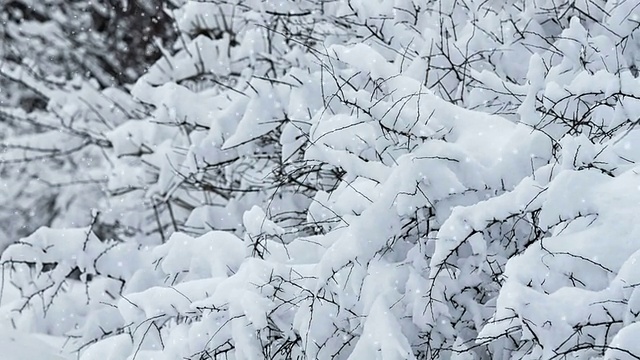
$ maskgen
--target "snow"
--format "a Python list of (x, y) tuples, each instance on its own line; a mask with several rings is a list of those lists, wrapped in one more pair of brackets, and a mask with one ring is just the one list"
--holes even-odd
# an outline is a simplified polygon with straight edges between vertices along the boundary
[[(42, 22), (21, 11), (6, 13), (9, 54), (1, 51), (0, 138), (0, 263), (3, 295), (0, 299), (0, 346), (17, 358), (158, 360), (220, 358), (398, 359), (441, 358), (462, 360), (583, 358), (624, 359), (640, 355), (638, 344), (640, 229), (637, 218), (640, 201), (640, 131), (636, 128), (640, 105), (637, 9), (632, 1), (570, 0), (412, 1), (173, 1), (161, 9), (169, 18), (176, 41), (156, 42), (163, 56), (140, 66), (146, 69), (133, 84), (107, 87), (110, 70), (92, 59), (89, 74), (68, 70), (55, 55), (26, 58), (48, 43), (63, 52), (89, 56), (87, 30), (67, 45), (59, 23), (81, 24), (99, 34), (96, 19), (110, 11), (101, 4), (73, 21), (59, 2), (18, 1), (48, 20)], [(34, 96), (24, 88), (29, 86), (44, 103), (29, 109), (23, 103)], [(134, 51), (132, 40), (118, 32), (108, 35)], [(122, 2), (150, 9), (152, 2)]]
[(63, 356), (59, 349), (63, 341), (44, 341), (41, 336), (17, 331), (9, 329), (0, 329), (0, 347), (2, 350), (2, 358), (6, 360), (26, 360), (39, 359), (62, 360), (73, 359), (70, 355)]
[(604, 360), (623, 359), (630, 359), (640, 357), (640, 345), (637, 340), (637, 333), (639, 330), (640, 323), (634, 323), (620, 330), (611, 342), (611, 346), (606, 350)]
[(358, 343), (348, 359), (389, 359), (393, 360), (408, 359), (415, 359), (410, 347), (408, 340), (402, 336), (402, 332), (399, 325), (394, 317), (390, 315), (390, 311), (382, 296), (374, 302), (364, 327), (362, 338)]
[[(61, 337), (55, 337), (23, 331), (15, 330), (11, 324), (10, 319), (10, 314), (6, 313), (6, 305), (4, 308), (0, 307), (0, 349), (2, 349), (2, 359), (11, 360), (29, 360), (39, 358), (44, 358), (54, 360), (68, 360), (72, 358), (70, 354), (62, 350), (65, 339)], [(10, 304), (17, 300), (20, 296), (18, 289), (9, 284), (5, 284), (0, 291), (0, 305), (5, 305)]]

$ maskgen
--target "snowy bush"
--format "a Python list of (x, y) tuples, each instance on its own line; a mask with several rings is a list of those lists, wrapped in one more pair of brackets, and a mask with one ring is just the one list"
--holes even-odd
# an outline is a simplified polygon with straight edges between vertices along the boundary
[[(133, 102), (125, 92), (114, 88), (99, 90), (92, 84), (81, 79), (65, 85), (47, 84), (34, 77), (24, 68), (8, 66), (0, 69), (5, 76), (27, 83), (39, 92), (47, 102), (46, 110), (35, 110), (28, 112), (18, 106), (0, 107), (0, 126), (7, 130), (0, 138), (0, 171), (3, 181), (0, 197), (0, 225), (8, 234), (25, 236), (44, 225), (58, 227), (78, 227), (91, 221), (91, 209), (101, 209), (105, 203), (107, 177), (109, 173), (109, 157), (104, 151), (112, 146), (104, 133), (129, 118), (139, 116), (141, 106)], [(4, 239), (0, 240), (0, 248), (15, 239)], [(103, 215), (100, 224), (109, 223)]]
[[(106, 190), (104, 185), (111, 170), (104, 150), (111, 146), (103, 134), (129, 118), (138, 118), (144, 109), (132, 102), (128, 93), (112, 87), (133, 81), (158, 58), (163, 40), (169, 46), (171, 22), (160, 6), (144, 1), (58, 1), (13, 0), (2, 3), (0, 35), (3, 44), (0, 50), (0, 168), (5, 191), (0, 193), (0, 226), (7, 235), (0, 238), (0, 250), (7, 244), (31, 233), (41, 226), (73, 227), (89, 223), (92, 209), (111, 209), (112, 205), (104, 206)], [(119, 226), (105, 214), (96, 219), (96, 229), (108, 236)]]
[[(126, 83), (134, 80), (146, 69), (150, 62), (157, 60), (163, 41), (168, 43), (172, 39), (170, 35), (171, 24), (162, 4), (146, 0), (133, 0), (127, 1), (113, 0), (76, 1), (54, 0), (8, 0), (2, 3), (2, 31), (3, 45), (0, 53), (4, 62), (19, 63), (27, 59), (36, 66), (43, 74), (71, 78), (74, 74), (89, 75), (103, 87)], [(166, 7), (174, 7), (167, 3)]]
[[(130, 89), (130, 94), (117, 93), (104, 128), (90, 111), (81, 119), (92, 125), (64, 140), (65, 147), (86, 138), (102, 156), (94, 171), (107, 179), (94, 207), (83, 192), (76, 207), (100, 209), (81, 226), (42, 227), (1, 254), (4, 284), (18, 288), (20, 296), (1, 302), (2, 321), (22, 330), (70, 338), (63, 351), (83, 359), (500, 359), (639, 358), (636, 284), (640, 229), (635, 220), (640, 199), (638, 115), (640, 111), (640, 8), (631, 1), (453, 1), (182, 1), (171, 13), (179, 40)], [(83, 84), (60, 106), (81, 111), (82, 96), (96, 94), (90, 105), (117, 90), (92, 90)], [(9, 133), (6, 146), (33, 153), (29, 141), (64, 141)], [(94, 166), (65, 155), (62, 164), (75, 164), (68, 173), (90, 173)], [(57, 109), (53, 100), (37, 119), (54, 119)], [(118, 224), (117, 236), (104, 231), (102, 224)], [(3, 153), (3, 163), (11, 162), (11, 151)]]

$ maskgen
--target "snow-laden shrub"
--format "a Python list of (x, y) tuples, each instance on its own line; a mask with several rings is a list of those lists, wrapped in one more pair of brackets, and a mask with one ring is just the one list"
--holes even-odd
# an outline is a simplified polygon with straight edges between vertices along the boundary
[[(106, 185), (111, 166), (106, 152), (112, 145), (104, 135), (108, 130), (118, 126), (126, 120), (140, 116), (144, 109), (140, 104), (136, 104), (126, 92), (115, 88), (97, 89), (94, 84), (79, 78), (69, 83), (48, 82), (23, 67), (6, 64), (0, 68), (1, 74), (15, 82), (24, 84), (38, 93), (46, 102), (46, 109), (27, 111), (18, 106), (0, 106), (0, 167), (3, 188), (0, 192), (0, 226), (8, 235), (0, 239), (0, 248), (31, 233), (41, 226), (74, 227), (85, 225), (92, 221), (92, 209), (113, 209), (114, 205), (108, 203)], [(97, 225), (114, 224), (118, 216), (102, 216)]]
[[(0, 249), (4, 249), (7, 244), (31, 233), (41, 226), (74, 227), (88, 224), (91, 220), (91, 208), (113, 209), (112, 205), (104, 206), (106, 191), (105, 185), (110, 169), (105, 150), (111, 146), (103, 134), (125, 120), (139, 117), (142, 108), (120, 89), (110, 87), (133, 81), (159, 57), (159, 40), (168, 40), (171, 25), (163, 7), (145, 0), (113, 1), (8, 0), (0, 4), (0, 123), (0, 176), (2, 183), (0, 194), (0, 226), (3, 230), (0, 240)], [(104, 236), (116, 221), (103, 214), (96, 223)]]
[(21, 329), (71, 337), (67, 350), (77, 352), (80, 359), (296, 359), (440, 359), (481, 359), (638, 358), (635, 262), (640, 245), (635, 219), (640, 195), (637, 117), (639, 113), (637, 8), (624, 1), (374, 1), (302, 1), (184, 2), (172, 15), (181, 34), (175, 52), (160, 59), (131, 89), (131, 95), (154, 110), (102, 132), (112, 148), (108, 152), (113, 168), (107, 187), (113, 216), (137, 233), (101, 240), (93, 227), (59, 230), (44, 227), (7, 249), (1, 257), (5, 280), (20, 289), (22, 296), (1, 308), (7, 320)]

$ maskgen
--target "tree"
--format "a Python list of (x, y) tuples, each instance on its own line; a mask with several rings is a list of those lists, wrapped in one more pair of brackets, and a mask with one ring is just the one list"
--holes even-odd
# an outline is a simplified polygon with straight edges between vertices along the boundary
[(70, 347), (82, 359), (152, 359), (284, 358), (479, 359), (636, 358), (635, 260), (640, 246), (635, 218), (638, 203), (637, 152), (639, 24), (634, 5), (627, 1), (403, 1), (371, 3), (356, 0), (331, 2), (187, 1), (171, 12), (179, 33), (173, 52), (164, 54), (131, 88), (132, 108), (148, 109), (100, 132), (112, 170), (108, 184), (111, 219), (130, 231), (111, 238), (101, 236), (94, 223), (84, 228), (42, 228), (4, 251), (0, 260), (8, 280), (21, 290), (21, 297), (3, 308), (18, 310), (9, 317), (17, 327), (71, 338)]

